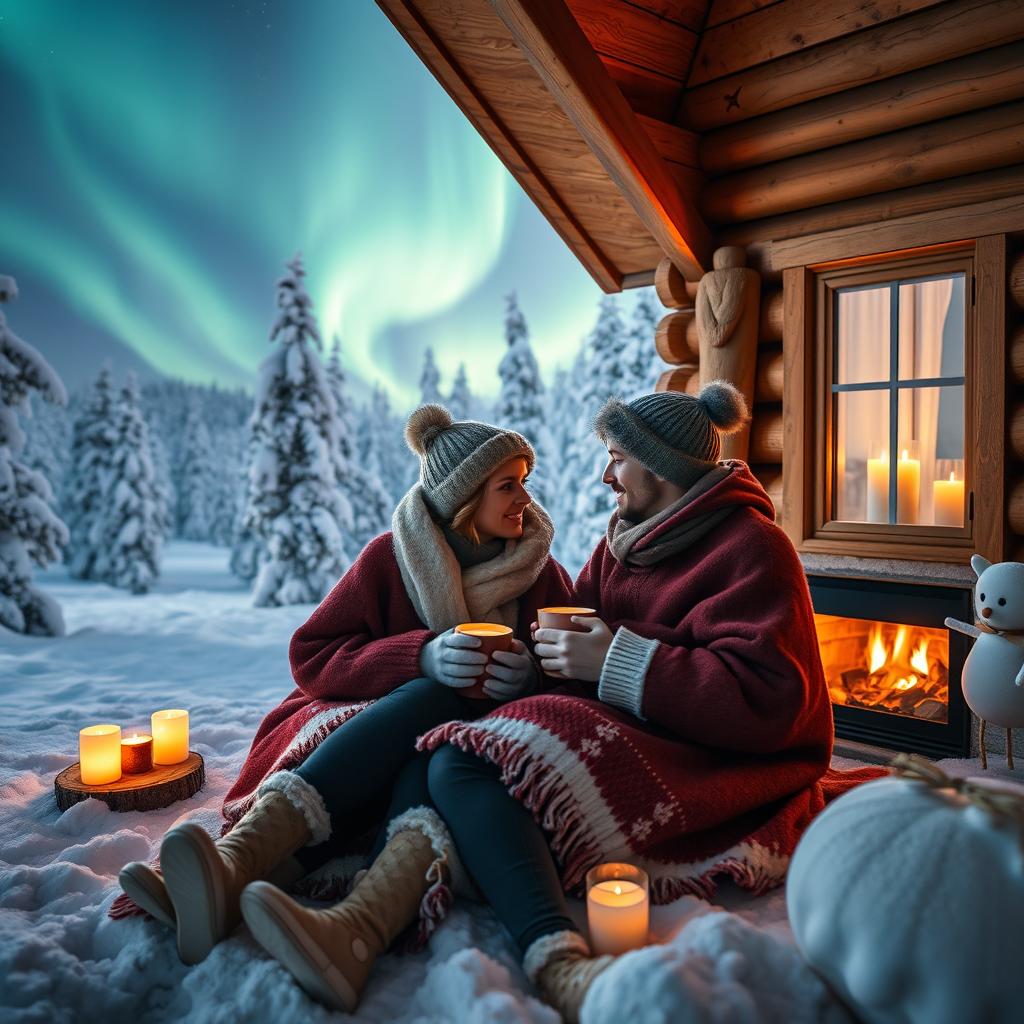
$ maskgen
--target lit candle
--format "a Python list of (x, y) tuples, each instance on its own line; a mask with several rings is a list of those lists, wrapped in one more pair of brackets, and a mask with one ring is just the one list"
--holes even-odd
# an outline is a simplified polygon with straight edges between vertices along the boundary
[(148, 735), (136, 734), (121, 741), (121, 769), (126, 774), (140, 774), (150, 771), (153, 767), (153, 738)]
[(964, 481), (955, 479), (955, 473), (951, 472), (948, 480), (937, 480), (933, 481), (934, 520), (935, 524), (939, 525), (959, 527), (963, 525), (964, 489)]
[(898, 462), (897, 481), (897, 519), (898, 523), (914, 524), (918, 522), (920, 492), (920, 461), (909, 457), (908, 451), (904, 449)]
[(867, 463), (868, 484), (867, 489), (867, 522), (888, 523), (888, 513), (889, 462), (887, 452), (883, 451), (880, 458), (868, 458)]
[(175, 709), (154, 712), (151, 717), (151, 721), (154, 747), (153, 752), (154, 763), (166, 765), (175, 764), (185, 761), (189, 754), (189, 719), (187, 710)]
[[(649, 902), (645, 873), (628, 865), (605, 865), (588, 873), (587, 908), (588, 922), (592, 948), (596, 954), (618, 954), (647, 945), (649, 925)], [(639, 880), (635, 881), (624, 878), (605, 878), (594, 882), (595, 875), (607, 873), (608, 869), (624, 874), (635, 874)]]
[(117, 724), (101, 724), (80, 729), (79, 740), (80, 774), (82, 783), (86, 785), (97, 786), (115, 782), (121, 777), (121, 729)]

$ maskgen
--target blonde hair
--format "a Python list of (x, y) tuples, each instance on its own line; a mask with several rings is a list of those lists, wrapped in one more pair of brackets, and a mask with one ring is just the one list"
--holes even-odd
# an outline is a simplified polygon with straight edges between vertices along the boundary
[(484, 500), (487, 486), (486, 480), (469, 499), (459, 507), (452, 518), (451, 529), (474, 544), (480, 545), (481, 541), (474, 521), (476, 514)]

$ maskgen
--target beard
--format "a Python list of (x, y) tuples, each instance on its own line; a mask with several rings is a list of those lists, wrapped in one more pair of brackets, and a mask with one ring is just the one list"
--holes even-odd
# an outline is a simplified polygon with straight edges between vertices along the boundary
[(651, 510), (656, 504), (659, 498), (659, 490), (657, 484), (657, 477), (652, 473), (648, 473), (644, 478), (636, 483), (630, 489), (620, 488), (615, 493), (624, 495), (624, 500), (619, 507), (619, 518), (629, 524), (636, 525), (651, 517)]

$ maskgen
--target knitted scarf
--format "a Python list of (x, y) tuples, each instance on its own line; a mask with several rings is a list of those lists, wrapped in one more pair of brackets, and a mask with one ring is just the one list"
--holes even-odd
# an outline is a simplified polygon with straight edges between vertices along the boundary
[(430, 514), (421, 485), (417, 484), (406, 495), (395, 510), (392, 527), (395, 555), (406, 591), (421, 621), (434, 632), (443, 632), (460, 623), (472, 621), (495, 622), (515, 627), (518, 614), (518, 598), (535, 582), (546, 562), (553, 536), (553, 526), (545, 510), (535, 502), (524, 509), (522, 538), (507, 541), (503, 552), (485, 562), (463, 569), (440, 527)]
[(642, 542), (699, 497), (704, 494), (732, 472), (731, 466), (720, 465), (706, 473), (684, 494), (665, 510), (637, 524), (620, 519), (617, 512), (612, 514), (607, 531), (608, 548), (619, 563), (626, 566), (641, 567), (653, 565), (687, 548), (709, 532), (734, 511), (736, 506), (726, 506), (704, 514), (688, 517), (662, 533), (650, 544), (635, 550)]

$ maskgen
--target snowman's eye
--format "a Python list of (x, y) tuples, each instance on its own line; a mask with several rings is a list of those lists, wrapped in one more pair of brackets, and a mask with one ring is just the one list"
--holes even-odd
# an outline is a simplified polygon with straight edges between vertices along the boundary
[(998, 599), (998, 604), (1001, 606), (1005, 606), (1006, 602), (1006, 599), (1002, 597)]
[(982, 592), (979, 596), (981, 601), (984, 601), (985, 599), (985, 594), (983, 593)]

